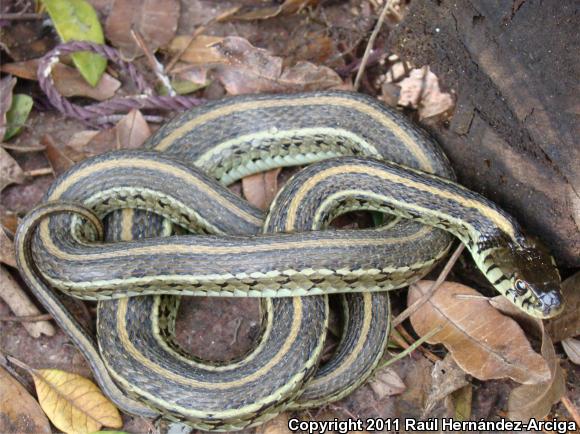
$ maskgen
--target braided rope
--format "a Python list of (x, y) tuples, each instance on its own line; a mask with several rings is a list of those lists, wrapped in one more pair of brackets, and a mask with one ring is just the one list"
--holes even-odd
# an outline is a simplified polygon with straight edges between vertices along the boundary
[[(51, 104), (66, 116), (78, 119), (86, 123), (103, 124), (110, 123), (110, 116), (119, 113), (126, 113), (133, 109), (154, 109), (182, 111), (201, 104), (205, 101), (197, 97), (185, 96), (165, 96), (155, 95), (153, 90), (148, 84), (143, 75), (136, 69), (134, 65), (122, 59), (121, 55), (118, 50), (108, 46), (84, 41), (74, 41), (59, 45), (50, 51), (40, 60), (37, 72), (40, 87), (47, 96)], [(56, 88), (51, 74), (53, 68), (59, 61), (60, 56), (74, 53), (80, 51), (88, 51), (102, 55), (115, 64), (124, 75), (128, 76), (135, 85), (140, 93), (134, 96), (113, 98), (106, 101), (84, 106), (74, 104), (60, 94)]]

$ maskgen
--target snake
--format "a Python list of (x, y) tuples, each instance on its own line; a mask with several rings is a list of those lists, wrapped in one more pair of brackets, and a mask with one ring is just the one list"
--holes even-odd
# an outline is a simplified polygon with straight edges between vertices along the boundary
[[(182, 113), (161, 127), (140, 149), (109, 152), (80, 162), (55, 180), (41, 204), (30, 211), (20, 224), (15, 239), (19, 271), (32, 292), (83, 353), (104, 393), (122, 410), (131, 414), (185, 422), (199, 429), (222, 431), (257, 426), (287, 409), (308, 408), (341, 399), (365, 382), (380, 363), (386, 349), (390, 318), (389, 291), (407, 286), (426, 275), (445, 257), (456, 238), (465, 245), (479, 269), (496, 290), (523, 311), (538, 318), (551, 318), (563, 310), (559, 275), (553, 257), (540, 241), (524, 232), (515, 220), (491, 201), (457, 183), (449, 162), (432, 138), (398, 112), (367, 96), (352, 92), (328, 91), (278, 95), (251, 95), (227, 98)], [(187, 354), (173, 338), (179, 296), (260, 297), (261, 333), (254, 347), (240, 358), (217, 364)], [(265, 214), (225, 187), (247, 176), (277, 167), (305, 166), (284, 185)], [(338, 293), (344, 322), (342, 339), (330, 360), (320, 365), (329, 314), (328, 295)], [(81, 326), (62, 303), (58, 292), (98, 302), (97, 339)], [(365, 229), (330, 229), (333, 219), (356, 209), (385, 214), (382, 226)]]

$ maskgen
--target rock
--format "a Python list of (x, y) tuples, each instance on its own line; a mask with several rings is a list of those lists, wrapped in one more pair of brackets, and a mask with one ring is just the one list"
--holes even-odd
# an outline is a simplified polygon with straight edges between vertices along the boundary
[(404, 21), (389, 35), (389, 41), (395, 52), (418, 67), (428, 65), (436, 73), (444, 87), (454, 90), (458, 97), (456, 110), (449, 125), (429, 125), (429, 129), (436, 136), (452, 162), (462, 183), (492, 199), (517, 219), (528, 232), (538, 236), (549, 245), (561, 266), (580, 267), (580, 149), (578, 125), (577, 78), (580, 74), (579, 58), (570, 43), (577, 40), (578, 3), (573, 0), (556, 1), (522, 0), (511, 2), (480, 0), (440, 0), (436, 1), (412, 2)]

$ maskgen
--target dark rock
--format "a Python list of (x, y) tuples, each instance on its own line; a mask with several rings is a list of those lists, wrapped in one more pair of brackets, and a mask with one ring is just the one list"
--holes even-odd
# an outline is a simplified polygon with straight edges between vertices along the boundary
[(454, 90), (458, 97), (456, 111), (449, 125), (430, 126), (430, 130), (439, 140), (453, 164), (462, 183), (492, 199), (517, 218), (528, 231), (542, 238), (552, 249), (560, 266), (580, 266), (580, 145), (578, 138), (578, 103), (577, 80), (580, 75), (578, 23), (580, 5), (573, 0), (531, 0), (514, 2), (481, 0), (413, 1), (403, 22), (390, 34), (389, 43), (399, 55), (417, 66), (429, 65), (439, 78), (445, 88)]

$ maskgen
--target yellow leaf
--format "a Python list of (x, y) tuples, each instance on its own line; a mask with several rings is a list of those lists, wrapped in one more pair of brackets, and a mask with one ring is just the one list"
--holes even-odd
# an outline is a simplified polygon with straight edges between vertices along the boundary
[(31, 370), (40, 404), (52, 423), (59, 429), (68, 434), (77, 433), (89, 433), (97, 431), (103, 426), (114, 428), (122, 427), (122, 421), (119, 413), (115, 406), (105, 397), (97, 386), (89, 380), (78, 375), (55, 369), (42, 369), (40, 370)]

